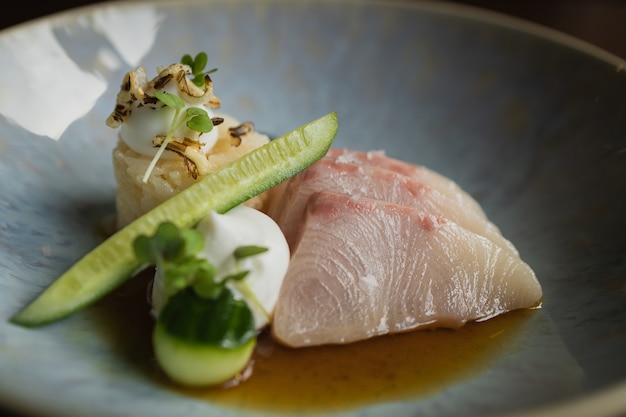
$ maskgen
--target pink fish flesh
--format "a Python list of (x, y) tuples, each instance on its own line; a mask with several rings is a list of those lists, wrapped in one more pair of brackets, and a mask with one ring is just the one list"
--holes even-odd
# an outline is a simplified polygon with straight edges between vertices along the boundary
[(268, 212), (282, 228), (292, 248), (292, 258), (281, 288), (272, 323), (272, 333), (277, 341), (292, 347), (348, 343), (384, 334), (439, 327), (457, 328), (469, 321), (484, 320), (512, 310), (537, 306), (542, 296), (542, 289), (533, 271), (521, 258), (513, 246), (486, 217), (479, 204), (452, 181), (428, 169), (414, 166), (385, 156), (381, 153), (331, 149), (326, 157), (271, 191)]

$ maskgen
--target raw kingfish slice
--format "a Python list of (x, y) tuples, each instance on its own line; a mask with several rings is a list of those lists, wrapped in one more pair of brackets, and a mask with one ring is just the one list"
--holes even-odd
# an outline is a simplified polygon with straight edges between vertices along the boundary
[(438, 327), (457, 328), (469, 321), (487, 319), (508, 311), (536, 306), (542, 297), (542, 290), (531, 268), (511, 252), (445, 218), (397, 204), (333, 193), (320, 192), (310, 198), (303, 221), (303, 229), (282, 286), (274, 315), (272, 330), (274, 337), (283, 344), (294, 347), (347, 343), (383, 334)]
[(455, 182), (437, 172), (420, 165), (414, 165), (385, 155), (384, 151), (361, 151), (335, 148), (331, 148), (325, 157), (341, 162), (356, 163), (366, 165), (372, 165), (387, 169), (412, 178), (417, 181), (439, 191), (452, 199), (457, 201), (459, 205), (480, 214), (486, 219), (487, 217), (478, 202)]
[(268, 213), (281, 227), (293, 251), (308, 200), (313, 193), (324, 191), (349, 195), (355, 198), (365, 197), (415, 208), (422, 211), (449, 219), (463, 227), (489, 239), (498, 245), (511, 251), (517, 255), (517, 251), (510, 241), (504, 238), (497, 227), (485, 217), (483, 211), (475, 209), (475, 204), (463, 204), (467, 198), (452, 198), (425, 184), (417, 181), (413, 178), (375, 165), (368, 165), (346, 162), (339, 162), (331, 158), (323, 158), (304, 171), (293, 177), (271, 198)]

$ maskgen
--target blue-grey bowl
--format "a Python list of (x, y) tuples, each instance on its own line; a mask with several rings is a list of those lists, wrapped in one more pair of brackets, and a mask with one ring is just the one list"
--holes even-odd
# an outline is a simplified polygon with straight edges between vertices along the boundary
[(103, 330), (105, 318), (86, 309), (61, 322), (38, 329), (24, 329), (7, 321), (102, 237), (97, 227), (113, 215), (115, 186), (110, 156), (117, 134), (105, 125), (124, 72), (140, 64), (150, 71), (178, 60), (182, 54), (206, 51), (217, 70), (213, 78), (223, 109), (275, 137), (332, 110), (338, 112), (340, 129), (334, 146), (367, 150), (384, 148), (389, 155), (427, 166), (450, 177), (471, 193), (535, 270), (545, 292), (543, 306), (524, 323), (514, 347), (481, 370), (423, 396), (400, 401), (386, 401), (322, 414), (342, 416), (549, 416), (618, 415), (626, 411), (626, 62), (584, 42), (533, 24), (471, 8), (440, 2), (225, 0), (200, 1), (107, 2), (38, 20), (0, 32), (0, 179), (0, 404), (8, 410), (36, 416), (269, 416), (272, 410), (225, 407), (168, 389), (154, 382), (137, 363), (147, 360), (116, 349), (114, 337)]

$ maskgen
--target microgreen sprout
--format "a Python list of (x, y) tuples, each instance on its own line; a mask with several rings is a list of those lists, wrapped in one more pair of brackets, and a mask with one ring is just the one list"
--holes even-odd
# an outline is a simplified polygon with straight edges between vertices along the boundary
[(168, 297), (182, 289), (192, 285), (202, 296), (212, 297), (219, 289), (214, 287), (215, 267), (207, 261), (196, 257), (197, 253), (201, 251), (204, 246), (204, 238), (201, 232), (195, 229), (187, 228), (180, 229), (171, 222), (161, 223), (153, 236), (149, 237), (145, 235), (138, 236), (133, 243), (133, 248), (138, 259), (144, 264), (157, 266), (163, 276), (165, 287), (165, 296)]
[(268, 251), (269, 248), (252, 245), (247, 245), (245, 246), (240, 246), (235, 249), (233, 255), (237, 260), (256, 255)]
[(244, 280), (250, 271), (241, 269), (240, 260), (266, 252), (268, 248), (251, 245), (243, 245), (235, 248), (232, 255), (235, 261), (236, 265), (237, 272), (234, 273), (228, 276), (227, 279), (240, 282)]
[[(216, 269), (208, 260), (196, 256), (204, 248), (204, 237), (197, 229), (187, 228), (179, 228), (171, 222), (164, 222), (158, 227), (153, 236), (140, 235), (133, 241), (133, 248), (136, 255), (143, 264), (156, 265), (163, 277), (165, 298), (168, 298), (182, 289), (191, 286), (199, 296), (206, 298), (215, 298), (222, 292), (227, 282), (242, 282), (249, 273), (248, 270), (241, 269), (238, 264), (235, 272), (219, 278)], [(244, 258), (250, 257), (267, 251), (267, 248), (251, 245), (236, 247), (233, 253), (236, 262)]]
[(143, 177), (143, 182), (146, 183), (150, 175), (176, 131), (184, 124), (190, 129), (202, 133), (206, 133), (212, 130), (214, 126), (207, 112), (203, 109), (195, 107), (187, 108), (184, 112), (185, 106), (184, 101), (176, 95), (165, 92), (155, 91), (154, 96), (166, 106), (172, 108), (175, 112), (171, 123), (165, 138), (154, 156)]
[(203, 71), (205, 67), (208, 60), (207, 54), (203, 52), (199, 52), (195, 57), (195, 58), (188, 54), (185, 54), (181, 59), (181, 63), (187, 65), (191, 68), (193, 77), (192, 82), (200, 87), (204, 87), (205, 82), (204, 80), (206, 75), (217, 71), (217, 67), (207, 71)]
[[(204, 246), (204, 235), (195, 228), (180, 228), (170, 222), (162, 222), (152, 236), (140, 235), (133, 241), (133, 249), (141, 263), (156, 266), (163, 280), (165, 304), (157, 316), (152, 339), (157, 360), (166, 373), (175, 380), (190, 385), (210, 385), (222, 383), (233, 377), (247, 365), (256, 344), (257, 332), (254, 314), (246, 298), (236, 294), (226, 283), (245, 278), (247, 270), (218, 279), (216, 269), (207, 259), (197, 256)], [(238, 247), (235, 251), (250, 256), (261, 252), (257, 249), (242, 249)]]

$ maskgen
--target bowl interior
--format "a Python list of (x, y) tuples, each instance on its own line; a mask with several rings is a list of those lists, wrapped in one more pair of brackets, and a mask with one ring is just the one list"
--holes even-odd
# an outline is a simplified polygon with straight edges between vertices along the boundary
[[(366, 150), (385, 150), (389, 155), (437, 170), (470, 192), (535, 270), (545, 290), (543, 308), (524, 326), (520, 347), (480, 375), (454, 385), (433, 396), (412, 401), (374, 405), (368, 411), (346, 410), (345, 414), (383, 415), (390, 412), (453, 416), (461, 408), (470, 416), (525, 410), (591, 394), (619, 383), (625, 377), (626, 271), (626, 72), (617, 60), (604, 59), (541, 35), (532, 28), (490, 15), (440, 3), (228, 1), (111, 3), (83, 9), (4, 32), (0, 37), (0, 54), (14, 64), (0, 83), (6, 97), (0, 101), (0, 175), (3, 179), (0, 217), (0, 316), (7, 319), (102, 238), (94, 226), (112, 215), (115, 189), (110, 156), (117, 134), (104, 125), (124, 73), (139, 64), (149, 71), (178, 60), (183, 54), (207, 51), (211, 65), (219, 68), (212, 78), (225, 111), (275, 136), (331, 111), (338, 111), (340, 127), (335, 146)], [(69, 408), (59, 400), (61, 383), (75, 387), (70, 414), (90, 408), (97, 413), (119, 412), (132, 400), (135, 415), (169, 415), (184, 403), (192, 416), (216, 409), (148, 384), (140, 373), (110, 351), (106, 337), (93, 331), (92, 316), (79, 314), (59, 324), (32, 332), (0, 322), (0, 374), (16, 374), (15, 379), (0, 378), (0, 399), (30, 410), (22, 387), (32, 387), (38, 404), (49, 404), (57, 415)], [(57, 80), (49, 89), (31, 90), (51, 79)], [(27, 108), (23, 92), (40, 103)], [(119, 406), (103, 399), (116, 398)]]

